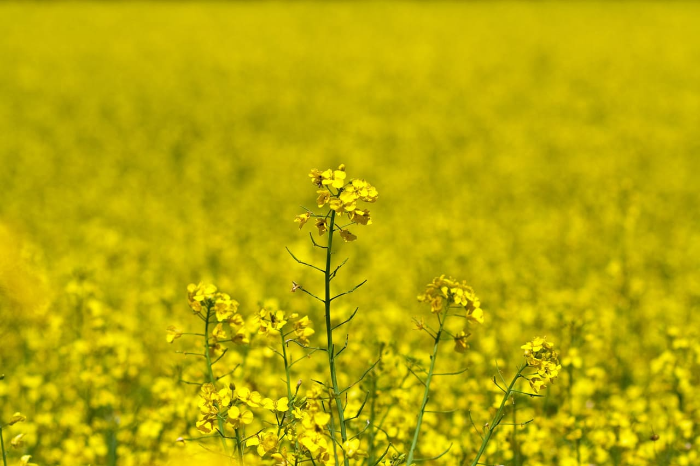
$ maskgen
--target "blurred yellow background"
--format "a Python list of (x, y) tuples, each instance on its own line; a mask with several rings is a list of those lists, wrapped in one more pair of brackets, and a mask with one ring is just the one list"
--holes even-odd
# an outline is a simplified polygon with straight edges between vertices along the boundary
[[(483, 425), (492, 400), (486, 391), (498, 357), (511, 369), (519, 359), (519, 346), (537, 334), (549, 335), (565, 355), (580, 354), (544, 404), (533, 404), (538, 420), (520, 435), (539, 447), (522, 448), (522, 464), (698, 464), (700, 403), (693, 394), (699, 377), (700, 235), (700, 5), (693, 3), (579, 2), (375, 3), (185, 3), (9, 3), (0, 4), (0, 336), (0, 396), (3, 419), (19, 409), (30, 417), (24, 451), (42, 464), (133, 464), (168, 462), (174, 439), (190, 431), (196, 414), (196, 389), (175, 385), (173, 348), (165, 340), (165, 327), (192, 322), (184, 295), (187, 283), (209, 280), (241, 302), (241, 313), (252, 315), (262, 300), (275, 297), (282, 308), (310, 314), (320, 330), (323, 309), (289, 290), (293, 281), (313, 284), (314, 277), (286, 255), (285, 245), (306, 259), (315, 257), (306, 235), (292, 221), (303, 206), (314, 207), (315, 195), (307, 172), (346, 164), (349, 175), (366, 178), (379, 189), (380, 199), (372, 211), (374, 221), (354, 243), (341, 245), (337, 255), (351, 258), (337, 289), (369, 282), (340, 305), (341, 314), (360, 306), (348, 350), (370, 361), (376, 340), (394, 344), (398, 355), (430, 346), (413, 328), (412, 317), (427, 314), (415, 298), (432, 278), (443, 273), (468, 281), (481, 299), (487, 320), (471, 337), (471, 353), (445, 365), (470, 366), (468, 380), (445, 384), (444, 409), (471, 407)], [(440, 464), (453, 464), (479, 440), (463, 416), (431, 416), (423, 456), (438, 454), (456, 437), (460, 445)], [(251, 382), (272, 360), (253, 344), (249, 382), (272, 387), (278, 379)], [(503, 443), (487, 461), (516, 464)], [(349, 358), (347, 374), (362, 373)], [(467, 385), (484, 393), (459, 395)], [(653, 431), (662, 432), (660, 443), (648, 441)], [(611, 432), (604, 440), (586, 432)], [(567, 437), (579, 427), (585, 435)]]

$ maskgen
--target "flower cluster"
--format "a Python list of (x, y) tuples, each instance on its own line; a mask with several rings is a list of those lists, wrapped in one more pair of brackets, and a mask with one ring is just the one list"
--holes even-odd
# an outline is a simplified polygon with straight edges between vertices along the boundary
[(467, 285), (465, 281), (460, 282), (450, 277), (446, 278), (442, 275), (428, 284), (425, 293), (418, 296), (418, 301), (430, 303), (432, 313), (439, 313), (443, 311), (445, 305), (459, 307), (463, 308), (466, 312), (465, 317), (470, 321), (480, 324), (484, 322), (484, 316), (483, 311), (480, 307), (480, 302), (478, 298), (471, 287)]
[[(347, 180), (345, 167), (342, 163), (337, 170), (330, 169), (323, 171), (314, 168), (309, 175), (313, 184), (318, 188), (317, 204), (320, 209), (327, 205), (334, 214), (339, 217), (345, 213), (352, 224), (365, 225), (373, 224), (369, 209), (358, 208), (358, 201), (373, 203), (378, 199), (378, 190), (364, 179), (355, 179)], [(329, 230), (328, 214), (318, 216), (308, 211), (297, 216), (295, 220), (301, 229), (312, 217), (316, 218), (315, 224), (320, 236)], [(338, 230), (344, 241), (353, 241), (358, 238), (345, 228), (335, 224), (333, 228)]]
[(231, 298), (228, 294), (219, 292), (216, 285), (200, 283), (196, 285), (190, 284), (187, 288), (189, 304), (195, 314), (201, 314), (206, 308), (206, 306), (213, 306), (218, 322), (227, 321), (231, 323), (240, 325), (240, 318), (237, 314), (239, 303)]
[(538, 393), (540, 389), (546, 388), (545, 382), (553, 382), (557, 377), (561, 367), (558, 357), (558, 353), (553, 351), (553, 343), (546, 341), (546, 337), (536, 337), (531, 341), (520, 347), (524, 350), (524, 355), (528, 366), (535, 368), (537, 371), (537, 375), (529, 378), (530, 384), (533, 390)]

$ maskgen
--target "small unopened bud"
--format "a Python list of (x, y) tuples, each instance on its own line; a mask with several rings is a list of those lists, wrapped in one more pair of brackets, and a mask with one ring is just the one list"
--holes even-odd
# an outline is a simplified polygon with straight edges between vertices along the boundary
[(660, 436), (659, 435), (654, 433), (650, 438), (650, 440), (656, 442), (658, 439), (659, 441)]
[(298, 381), (296, 385), (297, 390), (298, 389), (300, 388), (302, 384), (302, 380), (301, 379), (299, 380)]
[(8, 423), (8, 425), (13, 425), (17, 423), (26, 421), (26, 416), (25, 416), (18, 412), (15, 412)]

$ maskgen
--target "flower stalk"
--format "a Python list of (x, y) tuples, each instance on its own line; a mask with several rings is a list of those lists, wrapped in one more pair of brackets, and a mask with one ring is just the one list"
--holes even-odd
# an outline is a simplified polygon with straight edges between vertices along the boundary
[[(328, 240), (326, 248), (326, 264), (324, 272), (325, 290), (325, 320), (327, 339), (327, 351), (333, 394), (340, 427), (341, 438), (344, 445), (347, 440), (347, 434), (344, 416), (344, 409), (342, 404), (341, 395), (337, 380), (336, 355), (333, 340), (333, 328), (331, 324), (331, 304), (332, 298), (330, 292), (330, 288), (332, 260), (332, 248), (335, 225), (335, 211), (331, 211), (328, 233)], [(349, 466), (349, 459), (344, 454), (344, 465)], [(331, 436), (336, 435), (331, 430)]]
[[(203, 338), (204, 340), (204, 350), (209, 380), (212, 385), (214, 384), (216, 380), (213, 373), (212, 363), (210, 355), (209, 332), (209, 327), (212, 308), (211, 304), (207, 303), (206, 307), (207, 311), (205, 322), (205, 329)], [(223, 419), (219, 416), (217, 416), (218, 425), (222, 446), (225, 453), (227, 450), (227, 444), (224, 435), (224, 424)], [(239, 459), (242, 465), (242, 452), (240, 448), (240, 442), (238, 432), (235, 433), (238, 441)]]
[(442, 313), (438, 314), (438, 318), (440, 325), (438, 330), (435, 336), (433, 350), (431, 357), (431, 361), (426, 380), (425, 381), (425, 387), (419, 413), (418, 412), (417, 423), (410, 449), (407, 458), (407, 464), (410, 465), (413, 463), (414, 456), (417, 445), (425, 409), (429, 400), (430, 386), (432, 379), (434, 375), (434, 371), (439, 349), (439, 345), (444, 328), (445, 323), (447, 319), (447, 315), (449, 307), (449, 301), (445, 301), (445, 304)]
[(496, 428), (498, 427), (504, 416), (505, 407), (508, 400), (514, 393), (514, 387), (518, 379), (522, 377), (522, 372), (527, 366), (527, 364), (523, 364), (518, 370), (518, 371), (510, 383), (501, 401), (499, 408), (491, 422), (486, 429), (483, 438), (482, 443), (476, 456), (470, 466), (476, 466), (484, 452)]

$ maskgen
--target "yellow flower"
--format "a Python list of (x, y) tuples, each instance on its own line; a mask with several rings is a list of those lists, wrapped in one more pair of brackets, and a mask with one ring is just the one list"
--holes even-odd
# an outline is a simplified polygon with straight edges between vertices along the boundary
[(227, 336), (225, 331), (221, 323), (218, 323), (212, 332), (212, 336), (214, 340), (214, 344), (215, 343), (222, 340), (226, 340)]
[(310, 219), (311, 215), (308, 211), (306, 213), (298, 215), (295, 219), (294, 221), (298, 223), (299, 223), (299, 229), (303, 229), (302, 228), (306, 222)]
[(276, 451), (279, 444), (279, 441), (276, 434), (273, 432), (268, 432), (266, 433), (260, 433), (250, 438), (246, 443), (247, 446), (257, 446), (257, 452), (259, 456), (263, 457), (268, 453)]
[(319, 235), (323, 235), (327, 230), (326, 220), (323, 218), (319, 218), (318, 220), (317, 218), (315, 225), (318, 229), (319, 231)]
[(235, 335), (233, 335), (232, 340), (233, 343), (239, 345), (249, 344), (251, 342), (250, 341), (245, 331), (246, 330), (242, 328), (237, 331)]
[(289, 409), (289, 401), (287, 397), (283, 397), (275, 401), (269, 398), (264, 398), (261, 403), (262, 407), (271, 411), (283, 412), (287, 412)]
[(309, 337), (313, 335), (315, 332), (313, 328), (311, 328), (312, 323), (308, 317), (309, 316), (305, 316), (294, 323), (294, 330), (297, 337), (298, 342), (305, 346), (309, 346)]
[(215, 296), (215, 300), (214, 307), (216, 314), (217, 319), (220, 323), (225, 320), (230, 320), (237, 311), (238, 311), (239, 303), (231, 298), (228, 294), (222, 293), (217, 293)]
[(372, 223), (369, 210), (366, 209), (362, 210), (357, 209), (349, 213), (349, 218), (357, 224), (364, 225), (371, 225)]
[(340, 230), (340, 235), (345, 242), (349, 242), (354, 241), (358, 238), (348, 230)]
[(359, 449), (360, 445), (360, 440), (356, 438), (354, 439), (345, 441), (343, 444), (343, 449), (345, 453), (348, 458), (352, 458), (356, 456), (364, 456), (364, 452)]
[(202, 417), (196, 422), (196, 426), (197, 430), (203, 434), (208, 434), (214, 431), (216, 422), (217, 424), (217, 419), (216, 415), (208, 414), (202, 414)]
[(252, 391), (247, 388), (241, 388), (236, 390), (236, 398), (241, 401), (245, 403), (249, 406), (254, 408), (259, 407), (262, 401), (262, 397), (260, 393), (256, 391)]
[(244, 408), (240, 408), (237, 406), (232, 406), (228, 412), (227, 422), (235, 429), (237, 429), (244, 425), (251, 424), (254, 418), (254, 416), (252, 412)]
[(323, 180), (322, 173), (320, 170), (316, 169), (312, 169), (309, 175), (310, 178), (312, 183), (319, 187), (323, 186), (322, 182)]
[(172, 343), (173, 343), (175, 339), (177, 339), (181, 337), (183, 332), (178, 328), (172, 325), (167, 328), (167, 333), (166, 338), (167, 342)]
[(217, 290), (216, 285), (199, 283), (198, 285), (191, 284), (187, 286), (188, 298), (188, 302), (195, 313), (201, 313), (202, 309), (202, 303), (206, 300), (212, 300)]
[(454, 336), (455, 346), (455, 351), (460, 353), (464, 353), (468, 350), (469, 346), (466, 341), (470, 334), (464, 331), (460, 331)]
[(317, 204), (320, 209), (322, 207), (330, 201), (331, 197), (331, 194), (327, 189), (317, 190), (318, 197), (317, 200)]
[[(321, 174), (322, 180), (322, 185), (329, 185), (334, 188), (338, 189), (342, 188), (345, 184), (346, 173), (342, 170), (334, 170), (328, 169)], [(344, 166), (339, 167), (344, 169)]]
[(442, 311), (447, 302), (455, 306), (463, 308), (466, 312), (464, 316), (469, 321), (477, 323), (483, 323), (484, 319), (484, 314), (480, 307), (480, 300), (475, 294), (472, 288), (466, 284), (466, 281), (459, 282), (451, 278), (446, 278), (444, 274), (436, 278), (431, 283), (427, 285), (425, 293), (418, 296), (418, 301), (429, 303), (431, 307), (431, 312), (436, 313), (442, 312)]
[(561, 367), (558, 357), (558, 353), (553, 351), (553, 343), (546, 341), (546, 337), (536, 337), (531, 341), (520, 347), (524, 350), (524, 356), (529, 366), (536, 368), (538, 377), (531, 378), (531, 385), (533, 385), (532, 380), (536, 380), (535, 384), (539, 384), (538, 388), (545, 386), (539, 382), (540, 378), (543, 382), (547, 380), (552, 381), (556, 378)]

